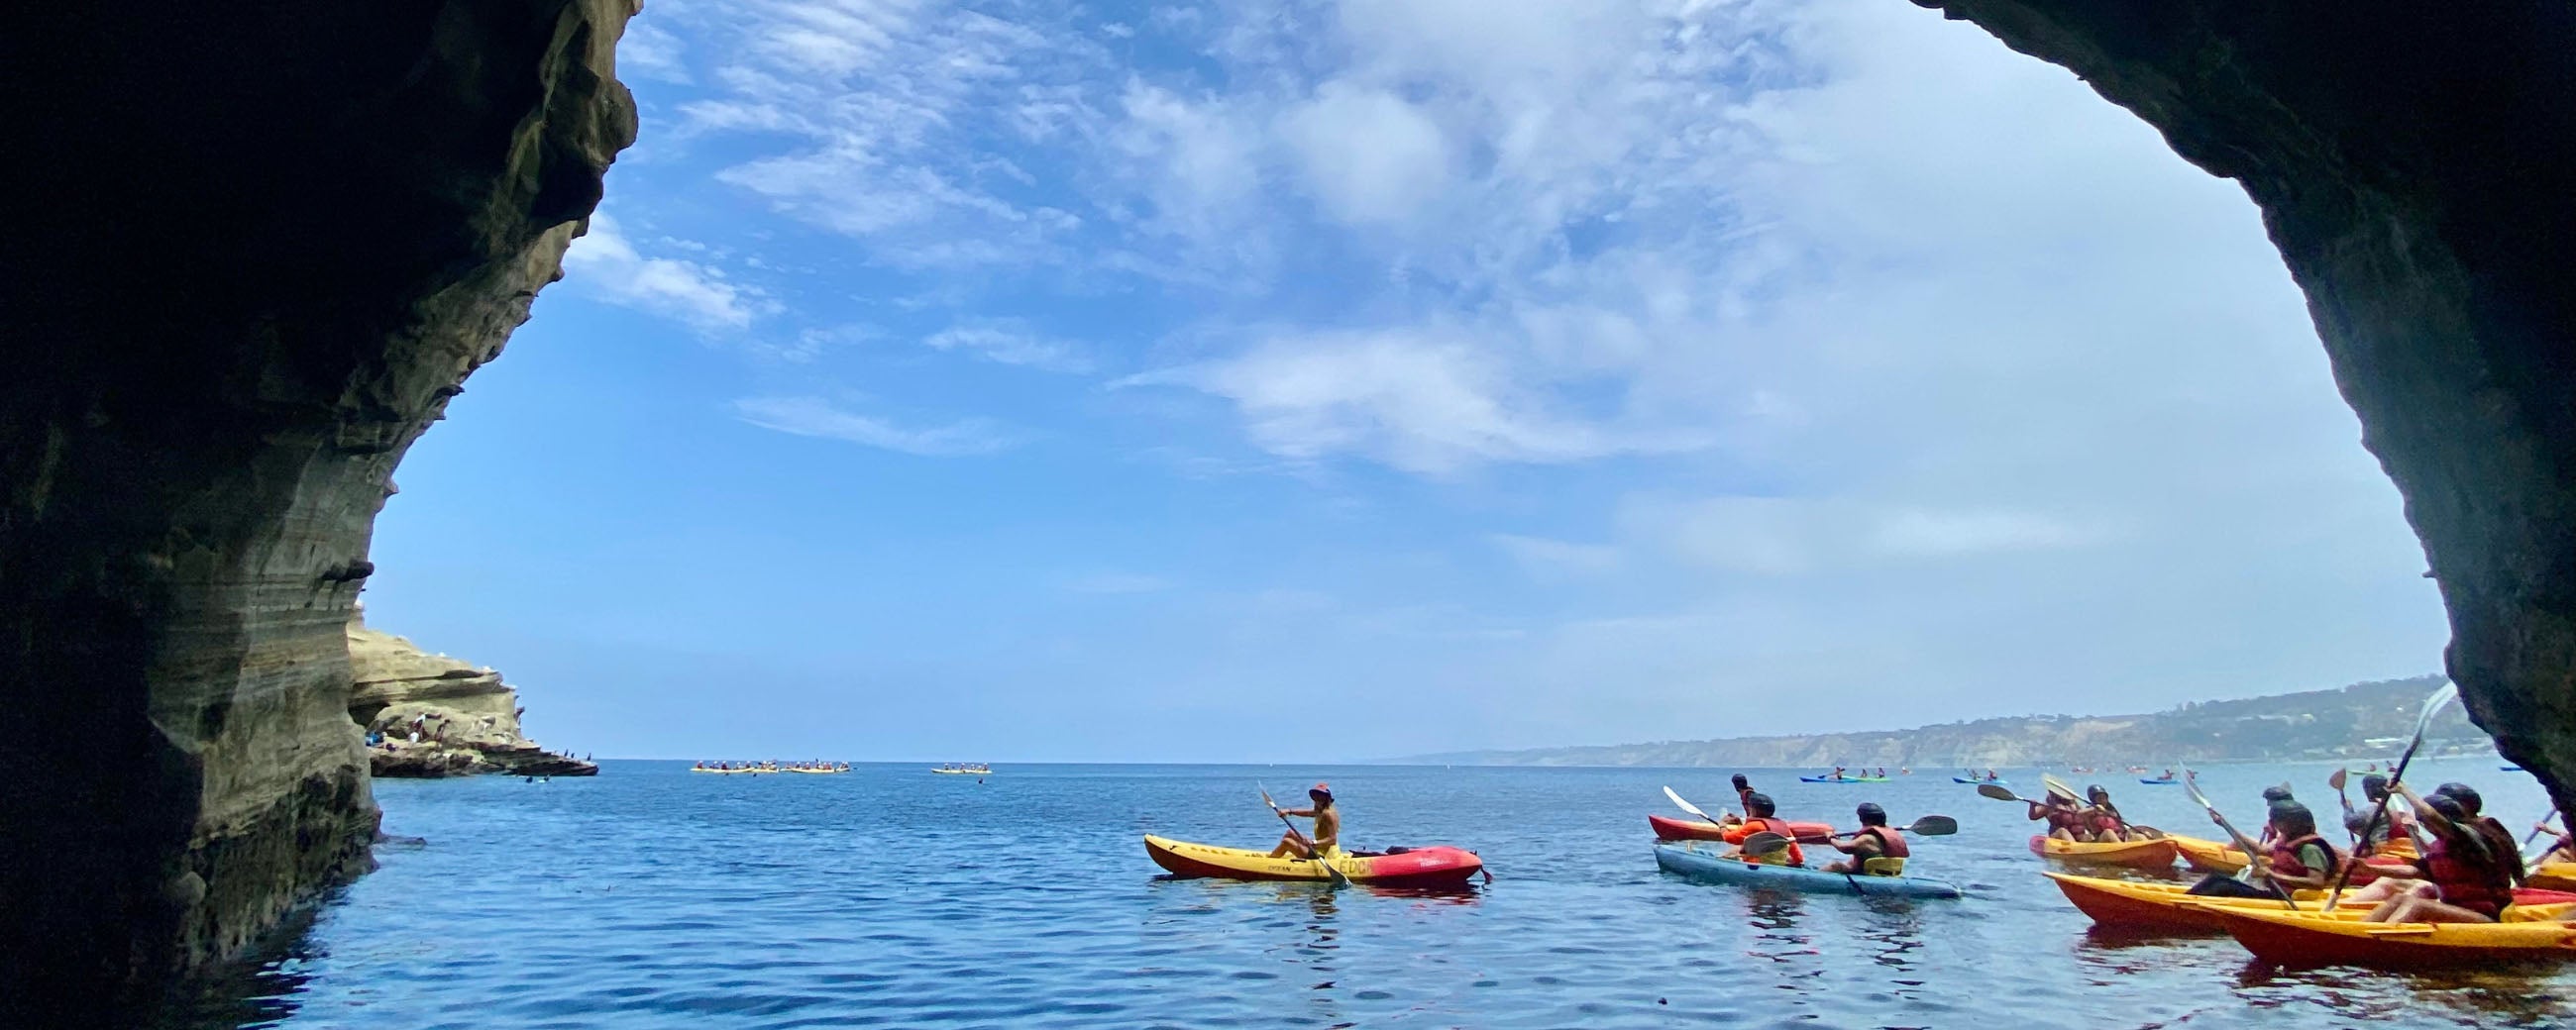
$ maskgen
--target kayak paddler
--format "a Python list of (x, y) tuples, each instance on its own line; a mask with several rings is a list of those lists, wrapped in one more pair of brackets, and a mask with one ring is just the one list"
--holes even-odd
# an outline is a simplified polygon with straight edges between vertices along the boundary
[[(2361, 827), (2371, 819), (2371, 807), (2357, 807), (2347, 798), (2342, 798), (2346, 825), (2355, 840), (2355, 856), (2368, 857), (2379, 852), (2396, 836), (2412, 836), (2412, 822), (2402, 805), (2391, 804), (2367, 840), (2360, 837)], [(2388, 794), (2386, 777), (2374, 773), (2365, 775), (2361, 781), (2362, 794), (2369, 806), (2377, 806)]]
[(1748, 861), (1765, 864), (1804, 866), (1804, 857), (1791, 824), (1776, 817), (1776, 803), (1765, 794), (1749, 792), (1742, 796), (1748, 816), (1741, 822), (1725, 829), (1721, 838), (1728, 844), (1741, 845), (1749, 836), (1766, 831), (1788, 838), (1787, 846), (1778, 851), (1759, 856), (1741, 853), (1740, 847), (1736, 854)]
[(2028, 819), (2035, 821), (2045, 820), (2048, 828), (2047, 836), (2052, 839), (2074, 842), (2093, 842), (2079, 801), (2052, 788), (2044, 793), (2043, 800), (2029, 803)]
[(1315, 858), (1338, 850), (1339, 817), (1328, 784), (1319, 782), (1307, 792), (1312, 804), (1308, 809), (1282, 810), (1273, 805), (1274, 811), (1285, 816), (1313, 819), (1313, 833), (1311, 839), (1290, 828), (1268, 857)]
[(1874, 803), (1863, 802), (1855, 809), (1860, 829), (1848, 837), (1833, 838), (1829, 842), (1835, 849), (1852, 857), (1832, 863), (1823, 868), (1827, 872), (1895, 877), (1901, 875), (1910, 850), (1902, 834), (1887, 826), (1887, 817), (1882, 807)]
[(2318, 833), (2314, 815), (2303, 803), (2285, 799), (2271, 803), (2267, 822), (2268, 852), (2256, 861), (2255, 875), (2266, 877), (2282, 888), (2293, 890), (2329, 890), (2345, 858)]
[(2435, 793), (2452, 797), (2458, 803), (2468, 818), (2464, 825), (2478, 833), (2486, 843), (2490, 854), (2501, 856), (2514, 884), (2518, 886), (2527, 878), (2527, 870), (2522, 863), (2519, 843), (2511, 832), (2499, 821), (2482, 813), (2482, 798), (2475, 789), (2463, 783), (2447, 782), (2436, 788)]
[(2423, 856), (2415, 861), (2412, 878), (2386, 877), (2352, 894), (2347, 903), (2378, 903), (2365, 919), (2373, 922), (2496, 923), (2512, 900), (2513, 876), (2507, 863), (2519, 864), (2519, 853), (2497, 854), (2458, 798), (2439, 793), (2420, 798), (2401, 783), (2394, 790), (2415, 808), (2418, 844)]

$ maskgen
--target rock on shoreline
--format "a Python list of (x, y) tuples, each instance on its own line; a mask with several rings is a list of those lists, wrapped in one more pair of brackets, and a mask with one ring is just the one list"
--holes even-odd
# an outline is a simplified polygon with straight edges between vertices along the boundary
[(516, 691), (495, 671), (445, 656), (426, 653), (407, 639), (373, 630), (354, 619), (347, 629), (353, 683), (349, 713), (374, 742), (367, 749), (373, 776), (393, 778), (430, 778), (487, 773), (530, 776), (595, 776), (596, 764), (548, 750), (522, 735)]

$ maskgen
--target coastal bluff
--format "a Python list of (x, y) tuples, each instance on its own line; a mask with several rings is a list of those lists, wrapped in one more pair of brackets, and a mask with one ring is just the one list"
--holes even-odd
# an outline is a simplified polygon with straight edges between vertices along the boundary
[(353, 619), (346, 630), (353, 681), (348, 704), (350, 717), (367, 732), (371, 775), (388, 778), (430, 778), (488, 773), (528, 776), (589, 776), (599, 772), (595, 763), (548, 750), (524, 736), (517, 691), (496, 671), (444, 655), (428, 653), (405, 638), (370, 628)]
[[(2198, 702), (2155, 713), (2099, 716), (2045, 715), (1999, 717), (1905, 729), (1455, 753), (1401, 759), (1408, 763), (1507, 765), (1696, 767), (1908, 767), (1923, 771), (1970, 768), (2140, 763), (2158, 765), (2204, 762), (2393, 759), (2410, 733), (2424, 698), (2443, 681), (2437, 675), (2254, 698)], [(2425, 754), (2489, 753), (2492, 741), (2454, 705), (2428, 726)]]

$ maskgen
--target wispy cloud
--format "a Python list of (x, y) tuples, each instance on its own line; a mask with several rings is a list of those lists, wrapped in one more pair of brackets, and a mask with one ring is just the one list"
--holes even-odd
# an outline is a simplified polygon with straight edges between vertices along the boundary
[(1073, 343), (1046, 337), (1033, 331), (1023, 323), (995, 320), (980, 320), (956, 325), (932, 334), (921, 342), (936, 350), (968, 354), (992, 362), (1067, 373), (1088, 372), (1092, 366), (1090, 359)]
[(733, 403), (737, 417), (756, 426), (796, 435), (842, 440), (898, 452), (927, 456), (963, 456), (991, 454), (1013, 447), (1020, 441), (1004, 428), (987, 420), (971, 419), (930, 427), (904, 427), (882, 418), (847, 411), (820, 397), (749, 397)]
[(746, 329), (767, 303), (757, 290), (729, 282), (718, 268), (687, 260), (644, 256), (621, 232), (617, 222), (605, 213), (593, 215), (588, 233), (575, 241), (564, 257), (567, 278), (579, 288), (601, 299), (683, 321), (704, 333)]

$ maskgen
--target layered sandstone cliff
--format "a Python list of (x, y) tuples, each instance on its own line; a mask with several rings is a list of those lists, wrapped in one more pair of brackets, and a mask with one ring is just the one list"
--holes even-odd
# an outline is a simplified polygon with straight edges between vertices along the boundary
[(42, 4), (18, 12), (0, 42), (15, 200), (0, 246), (0, 322), (9, 362), (0, 380), (0, 683), (9, 694), (0, 747), (0, 1025), (61, 1025), (61, 1009), (146, 991), (166, 972), (233, 954), (329, 883), (363, 869), (377, 821), (359, 729), (346, 714), (351, 673), (343, 628), (367, 575), (369, 537), (397, 461), (477, 367), (495, 357), (599, 199), (604, 169), (636, 131), (633, 102), (613, 78), (613, 47), (633, 0), (280, 0), (256, 5)]
[(374, 776), (416, 778), (492, 773), (529, 776), (595, 776), (596, 764), (548, 750), (524, 736), (518, 694), (495, 670), (420, 649), (407, 639), (376, 631), (355, 620), (346, 628), (353, 682), (348, 701), (349, 716), (369, 734), (367, 753)]

